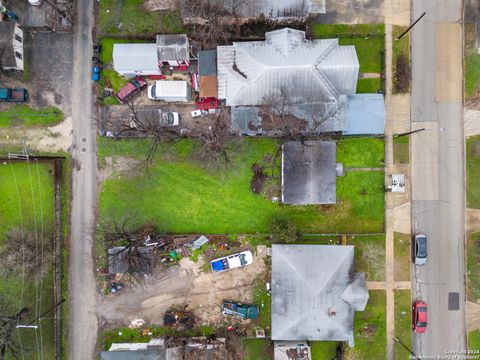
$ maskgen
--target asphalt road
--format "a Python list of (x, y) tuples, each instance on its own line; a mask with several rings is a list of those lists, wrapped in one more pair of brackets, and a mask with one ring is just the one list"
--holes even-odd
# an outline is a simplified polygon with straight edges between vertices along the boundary
[(97, 334), (97, 300), (93, 261), (92, 256), (96, 193), (96, 128), (93, 109), (92, 83), (90, 79), (92, 48), (92, 31), (94, 24), (94, 17), (93, 0), (77, 1), (77, 21), (74, 38), (74, 67), (72, 89), (72, 112), (74, 136), (71, 150), (72, 162), (72, 195), (69, 279), (70, 316), (68, 323), (70, 327), (70, 345), (68, 358), (72, 360), (95, 359), (94, 353)]
[[(462, 11), (462, 0), (424, 0), (412, 2), (412, 19), (417, 19), (424, 11), (428, 14), (414, 27), (411, 33), (412, 71), (411, 129), (426, 129), (411, 135), (412, 195), (412, 232), (424, 232), (428, 238), (428, 260), (426, 266), (412, 267), (412, 300), (423, 299), (428, 305), (428, 326), (425, 334), (413, 334), (412, 350), (418, 356), (435, 356), (451, 354), (457, 355), (466, 348), (464, 237), (465, 228), (464, 211), (464, 165), (462, 51), (463, 34), (461, 25)], [(458, 309), (455, 299), (458, 295)]]

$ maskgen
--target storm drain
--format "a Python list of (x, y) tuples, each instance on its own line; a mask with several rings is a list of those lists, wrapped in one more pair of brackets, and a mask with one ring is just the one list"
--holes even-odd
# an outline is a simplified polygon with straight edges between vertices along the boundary
[(448, 310), (459, 310), (459, 293), (457, 292), (449, 292), (448, 297)]

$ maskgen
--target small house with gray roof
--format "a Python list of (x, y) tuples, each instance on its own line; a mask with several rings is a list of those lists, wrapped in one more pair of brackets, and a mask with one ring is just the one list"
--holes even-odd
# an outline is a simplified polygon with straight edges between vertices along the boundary
[(22, 71), (24, 68), (23, 35), (23, 31), (15, 21), (0, 21), (0, 67), (5, 70), (18, 70)]
[(273, 245), (272, 247), (272, 298), (271, 339), (277, 341), (347, 341), (350, 346), (354, 346), (354, 313), (365, 309), (369, 297), (364, 273), (355, 273), (354, 262), (354, 246), (304, 245)]

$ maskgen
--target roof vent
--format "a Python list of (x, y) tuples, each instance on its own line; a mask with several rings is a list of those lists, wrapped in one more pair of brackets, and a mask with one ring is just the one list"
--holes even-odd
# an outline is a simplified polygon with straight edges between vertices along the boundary
[(328, 310), (329, 317), (330, 316), (335, 316), (336, 314), (336, 308), (334, 307), (330, 307)]

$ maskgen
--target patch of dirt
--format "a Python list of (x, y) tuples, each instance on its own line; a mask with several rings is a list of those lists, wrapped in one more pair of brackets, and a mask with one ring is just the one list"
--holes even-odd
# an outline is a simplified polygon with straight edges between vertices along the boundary
[(258, 165), (259, 164), (254, 163), (251, 168), (252, 171), (254, 176), (253, 177), (251, 181), (251, 189), (254, 193), (258, 194), (261, 193), (266, 179), (268, 177), (264, 174), (262, 166)]
[(266, 247), (259, 245), (253, 263), (243, 268), (231, 270), (223, 273), (202, 272), (201, 269), (205, 261), (201, 255), (198, 261), (194, 262), (187, 258), (182, 259), (179, 265), (161, 270), (146, 281), (143, 287), (128, 288), (114, 295), (103, 297), (99, 309), (102, 322), (117, 326), (129, 324), (134, 318), (142, 318), (148, 323), (161, 325), (164, 313), (172, 306), (180, 307), (184, 306), (196, 316), (197, 325), (208, 324), (219, 326), (225, 319), (221, 314), (219, 308), (222, 301), (228, 299), (250, 303), (253, 299), (253, 292), (255, 281), (265, 270)]
[(376, 333), (377, 329), (377, 325), (373, 324), (365, 324), (361, 330), (360, 331), (359, 335), (363, 337), (368, 337), (372, 336)]
[(108, 178), (116, 175), (120, 175), (125, 173), (133, 169), (139, 165), (140, 161), (138, 160), (126, 157), (105, 157), (105, 166), (100, 169), (98, 173), (98, 181), (102, 182)]
[(149, 11), (170, 10), (178, 10), (178, 6), (179, 4), (178, 0), (148, 0), (144, 2), (143, 7), (145, 10)]

